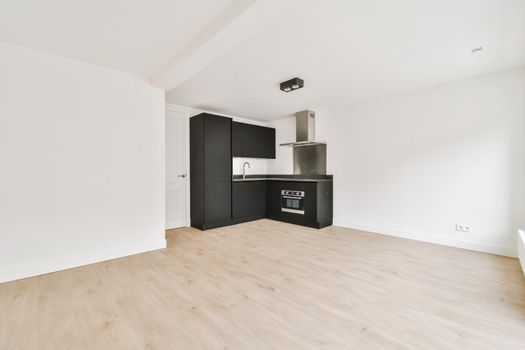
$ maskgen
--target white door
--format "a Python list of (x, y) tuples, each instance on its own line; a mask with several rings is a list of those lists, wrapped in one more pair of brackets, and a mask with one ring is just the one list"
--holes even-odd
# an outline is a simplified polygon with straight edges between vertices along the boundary
[(166, 229), (182, 227), (187, 225), (187, 191), (188, 187), (187, 154), (188, 126), (188, 111), (181, 108), (172, 108), (168, 107), (166, 111), (166, 191)]

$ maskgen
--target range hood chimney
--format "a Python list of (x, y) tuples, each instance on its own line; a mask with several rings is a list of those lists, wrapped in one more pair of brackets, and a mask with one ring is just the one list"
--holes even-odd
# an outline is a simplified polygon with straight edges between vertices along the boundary
[(307, 110), (295, 113), (296, 121), (296, 142), (281, 143), (280, 146), (296, 147), (309, 146), (317, 145), (326, 144), (326, 142), (320, 141), (315, 141), (315, 112), (310, 110)]

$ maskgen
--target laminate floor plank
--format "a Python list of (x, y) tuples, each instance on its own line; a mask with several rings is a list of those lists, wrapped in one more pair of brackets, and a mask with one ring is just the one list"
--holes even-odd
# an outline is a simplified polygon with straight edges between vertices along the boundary
[(319, 230), (264, 219), (202, 232), (189, 227), (167, 231), (168, 248), (17, 281), (0, 284), (0, 349), (185, 349), (502, 349), (525, 349), (525, 280), (518, 261), (514, 259), (332, 226)]

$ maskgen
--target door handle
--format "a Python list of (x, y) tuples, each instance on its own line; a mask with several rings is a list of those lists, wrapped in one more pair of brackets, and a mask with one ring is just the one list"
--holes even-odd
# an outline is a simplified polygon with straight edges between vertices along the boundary
[(187, 176), (186, 174), (183, 174), (179, 175), (176, 176), (184, 178)]

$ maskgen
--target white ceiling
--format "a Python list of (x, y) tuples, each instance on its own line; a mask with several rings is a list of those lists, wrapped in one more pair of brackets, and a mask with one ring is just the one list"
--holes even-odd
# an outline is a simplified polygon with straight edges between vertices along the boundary
[[(293, 13), (280, 19), (222, 57), (168, 93), (168, 102), (260, 120), (272, 120), (286, 117), (306, 108), (323, 110), (332, 105), (344, 106), (385, 96), (525, 64), (525, 0), (303, 0)], [(278, 83), (296, 76), (305, 79), (305, 88), (289, 93), (280, 92)], [(469, 50), (482, 45), (483, 50), (474, 54)]]
[[(177, 86), (167, 94), (167, 101), (196, 108), (267, 121), (290, 116), (302, 109), (325, 110), (334, 106), (346, 106), (368, 100), (525, 64), (525, 0), (190, 0), (93, 0), (85, 1), (63, 0), (0, 0), (0, 41), (21, 45), (133, 73), (149, 80), (163, 88)], [(287, 94), (279, 90), (278, 83), (296, 76), (305, 79), (305, 88)], [(483, 50), (474, 54), (469, 50), (482, 45)]]
[(241, 7), (248, 6), (254, 0), (86, 0), (82, 1), (68, 0), (0, 0), (0, 41), (7, 42), (106, 66), (148, 78), (165, 65), (179, 52), (192, 43), (195, 38), (223, 17), (228, 17), (230, 12), (238, 12)]

